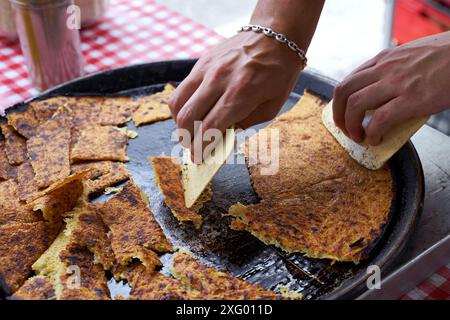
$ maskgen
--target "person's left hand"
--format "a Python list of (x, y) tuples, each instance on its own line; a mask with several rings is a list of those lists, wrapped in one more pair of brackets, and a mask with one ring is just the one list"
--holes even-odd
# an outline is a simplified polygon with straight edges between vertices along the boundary
[[(384, 51), (355, 70), (340, 84), (335, 88), (333, 107), (334, 120), (337, 126), (348, 136), (357, 142), (365, 141), (372, 146), (381, 143), (383, 136), (393, 125), (412, 118), (417, 118), (440, 112), (450, 107), (450, 32), (442, 34), (421, 39), (402, 46)], [(369, 110), (375, 110), (368, 126), (364, 129), (362, 125), (365, 114)]]

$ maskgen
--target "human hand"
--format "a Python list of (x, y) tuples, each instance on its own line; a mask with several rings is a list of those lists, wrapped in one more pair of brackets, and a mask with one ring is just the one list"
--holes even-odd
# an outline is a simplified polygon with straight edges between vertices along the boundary
[[(357, 142), (362, 142), (366, 137), (366, 142), (371, 145), (376, 145), (380, 143), (384, 134), (394, 125), (412, 118), (417, 118), (440, 112), (450, 107), (450, 32), (417, 40), (408, 44), (396, 48), (385, 50), (355, 70), (340, 84), (336, 88), (334, 94), (333, 111), (335, 124), (348, 136)], [(362, 123), (367, 110), (374, 110), (373, 116), (367, 128), (363, 128)]]
[[(178, 128), (187, 129), (190, 133), (192, 138), (202, 137), (205, 131), (212, 128), (218, 129), (222, 132), (233, 125), (243, 128), (247, 128), (257, 124), (271, 120), (275, 117), (294, 86), (302, 67), (301, 59), (284, 45), (259, 33), (249, 32), (242, 32), (218, 45), (200, 58), (189, 75), (178, 87), (168, 102), (174, 119)], [(194, 121), (202, 121), (202, 132), (194, 132)]]

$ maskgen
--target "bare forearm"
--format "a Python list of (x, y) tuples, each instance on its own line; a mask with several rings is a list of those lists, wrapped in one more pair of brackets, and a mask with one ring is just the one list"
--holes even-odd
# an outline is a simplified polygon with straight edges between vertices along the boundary
[(324, 4), (324, 0), (259, 0), (253, 14), (251, 21), (252, 24), (257, 24), (272, 28), (273, 30), (284, 34), (298, 44), (302, 49), (307, 50), (314, 33)]

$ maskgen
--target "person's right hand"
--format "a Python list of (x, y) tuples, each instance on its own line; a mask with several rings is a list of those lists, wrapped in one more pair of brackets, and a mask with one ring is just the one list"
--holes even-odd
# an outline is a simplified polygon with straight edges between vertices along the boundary
[[(178, 128), (186, 129), (190, 132), (192, 139), (198, 139), (207, 129), (214, 128), (224, 131), (233, 125), (237, 127), (245, 128), (271, 120), (276, 116), (291, 91), (302, 68), (301, 59), (284, 44), (278, 42), (259, 33), (251, 32), (242, 32), (218, 45), (200, 58), (189, 75), (178, 87), (170, 99), (169, 104), (172, 114)], [(202, 132), (194, 132), (194, 121), (202, 121)]]

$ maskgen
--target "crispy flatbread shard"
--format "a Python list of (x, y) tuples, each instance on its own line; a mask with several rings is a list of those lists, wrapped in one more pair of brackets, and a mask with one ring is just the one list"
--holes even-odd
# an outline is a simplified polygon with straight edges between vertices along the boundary
[(109, 231), (98, 213), (96, 207), (90, 204), (86, 203), (74, 209), (70, 218), (66, 220), (66, 228), (64, 232), (73, 239), (74, 242), (82, 246), (86, 246), (94, 255), (94, 264), (101, 264), (105, 270), (111, 269), (115, 261), (110, 241), (107, 235)]
[(15, 292), (25, 281), (31, 272), (31, 266), (49, 246), (51, 241), (47, 228), (44, 222), (41, 221), (32, 223), (11, 223), (0, 225), (0, 285), (4, 291), (9, 295)]
[(61, 107), (50, 119), (39, 126), (35, 135), (27, 141), (28, 154), (35, 173), (35, 182), (39, 188), (44, 188), (59, 180), (66, 178), (70, 173), (70, 164), (69, 159), (71, 132), (71, 113), (69, 109)]
[[(357, 164), (335, 140), (322, 124), (321, 117), (323, 102), (311, 94), (305, 93), (299, 103), (290, 111), (280, 116), (270, 125), (251, 138), (245, 149), (249, 169), (255, 190), (261, 199), (261, 203), (245, 207), (239, 204), (231, 208), (229, 213), (237, 219), (230, 225), (234, 229), (249, 231), (265, 243), (275, 245), (288, 252), (301, 252), (311, 257), (320, 258), (327, 258), (338, 261), (351, 261), (357, 263), (366, 256), (382, 232), (388, 221), (393, 194), (391, 173), (388, 167), (375, 171), (369, 170)], [(270, 137), (270, 132), (274, 129), (279, 131), (279, 168), (274, 174), (263, 174), (261, 169), (268, 167), (266, 159), (254, 159), (249, 153), (251, 143), (262, 143), (264, 134)], [(271, 144), (268, 144), (268, 155), (272, 154)]]
[(12, 179), (6, 181), (0, 182), (0, 225), (7, 224), (12, 222), (16, 222), (29, 223), (36, 222), (42, 220), (42, 216), (31, 209), (19, 201), (17, 193), (18, 194), (17, 183)]
[[(154, 170), (154, 176), (157, 183), (163, 194), (165, 202), (177, 219), (181, 222), (191, 222), (198, 228), (202, 222), (202, 217), (192, 208), (190, 209), (186, 208), (184, 197), (184, 191), (181, 179), (181, 168), (177, 159), (171, 157), (162, 156), (158, 157), (150, 157)], [(210, 200), (210, 196), (203, 200)]]
[(102, 97), (75, 97), (75, 99), (68, 102), (68, 107), (72, 110), (73, 114), (73, 123), (76, 128), (87, 126), (95, 125), (99, 124), (99, 114), (100, 106), (103, 102), (104, 98)]
[(74, 98), (71, 97), (59, 96), (57, 97), (52, 97), (47, 99), (36, 101), (30, 103), (30, 108), (33, 109), (35, 117), (40, 124), (50, 119), (59, 107), (65, 106), (74, 101)]
[(1, 139), (0, 144), (0, 181), (7, 180), (11, 179), (11, 172), (12, 168), (10, 164), (9, 163), (5, 150), (5, 141)]
[(174, 85), (167, 84), (162, 92), (160, 92), (147, 96), (137, 98), (135, 102), (138, 106), (137, 110), (133, 113), (132, 118), (136, 125), (137, 126), (152, 123), (158, 121), (169, 119), (171, 116), (171, 112), (168, 105), (168, 100), (175, 89)]
[(35, 276), (27, 280), (10, 298), (12, 300), (53, 300), (56, 298), (52, 282), (48, 277), (39, 276)]
[(165, 236), (149, 207), (145, 196), (137, 186), (131, 181), (117, 194), (105, 203), (98, 205), (99, 212), (104, 222), (109, 228), (111, 233), (110, 237), (113, 251), (119, 264), (126, 265), (134, 257), (139, 258), (150, 270), (154, 267), (155, 263), (160, 264), (152, 250), (159, 252), (169, 252), (173, 251), (172, 245)]
[(227, 273), (219, 271), (212, 267), (208, 267), (188, 254), (181, 251), (174, 256), (172, 273), (175, 278), (183, 281), (189, 290), (199, 292), (202, 299), (229, 299), (236, 300), (240, 299), (247, 300), (272, 300), (278, 298), (275, 292), (269, 291), (258, 285), (254, 285), (238, 278), (234, 277)]
[(127, 180), (130, 178), (130, 174), (126, 168), (122, 163), (109, 161), (97, 161), (93, 162), (73, 164), (71, 167), (71, 172), (74, 173), (90, 170), (86, 178), (86, 187), (88, 193), (97, 193), (106, 189), (104, 188), (110, 187)]
[(19, 134), (28, 139), (32, 137), (35, 133), (39, 123), (36, 117), (32, 108), (27, 108), (22, 111), (16, 111), (12, 112), (7, 115), (8, 124), (12, 126)]
[(42, 213), (43, 218), (47, 221), (50, 231), (55, 239), (63, 226), (63, 220), (74, 208), (80, 200), (83, 200), (82, 197), (84, 193), (83, 177), (85, 173), (80, 173), (75, 175), (70, 176), (66, 179), (51, 186), (45, 190), (35, 195), (37, 197), (32, 199), (28, 206), (32, 208), (36, 212)]
[[(33, 265), (33, 268), (39, 276), (47, 276), (51, 281), (55, 291), (55, 295), (58, 300), (105, 300), (109, 299), (109, 292), (103, 268), (101, 266), (94, 264), (94, 256), (89, 250), (73, 242), (73, 239), (61, 232), (57, 238), (48, 249)], [(74, 284), (74, 270), (79, 270), (79, 283), (75, 286), (71, 286)]]
[(138, 104), (133, 101), (131, 97), (106, 97), (100, 106), (99, 115), (99, 124), (104, 125), (120, 125), (124, 124), (130, 120), (133, 113), (138, 108)]
[(25, 201), (33, 196), (38, 190), (38, 188), (34, 180), (35, 174), (31, 164), (29, 161), (27, 161), (16, 168), (16, 178), (18, 185), (18, 190), (17, 195), (21, 201)]
[(25, 138), (21, 136), (16, 132), (12, 126), (2, 123), (0, 126), (3, 134), (5, 138), (5, 150), (8, 160), (11, 165), (18, 165), (26, 161), (27, 161), (27, 153), (26, 142)]
[(128, 142), (128, 138), (127, 134), (121, 131), (117, 127), (109, 126), (86, 126), (79, 133), (77, 140), (74, 144), (71, 151), (71, 163), (82, 161), (102, 160), (121, 161), (125, 162), (129, 160), (126, 154), (126, 150)]
[(133, 263), (123, 275), (123, 278), (126, 279), (132, 288), (129, 295), (128, 300), (197, 300), (202, 299), (198, 292), (188, 290), (184, 284), (183, 281), (167, 276), (155, 271), (149, 271), (142, 265), (138, 263)]

